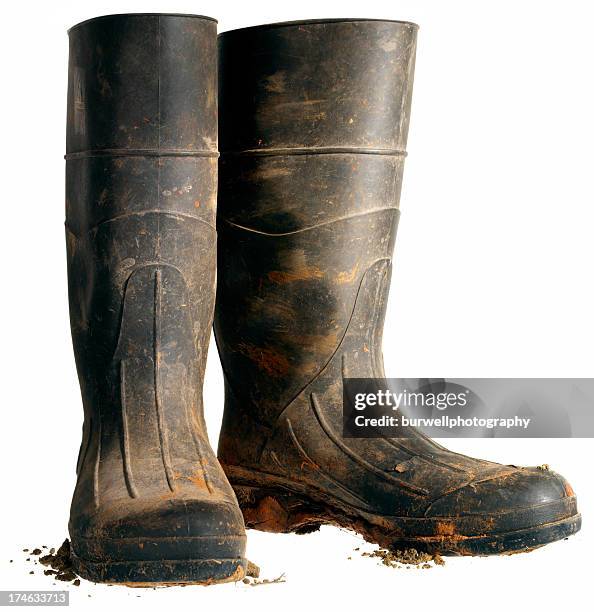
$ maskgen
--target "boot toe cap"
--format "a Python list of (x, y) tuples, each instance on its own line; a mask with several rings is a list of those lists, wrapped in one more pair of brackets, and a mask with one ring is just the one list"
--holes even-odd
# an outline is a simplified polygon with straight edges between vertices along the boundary
[(443, 517), (476, 514), (498, 516), (515, 511), (519, 511), (557, 506), (564, 519), (575, 505), (575, 494), (570, 484), (560, 475), (546, 468), (513, 468), (509, 471), (484, 480), (475, 480), (458, 489), (439, 498), (432, 503), (425, 516)]
[(234, 558), (242, 556), (246, 538), (242, 515), (235, 502), (215, 496), (203, 499), (187, 499), (179, 498), (149, 502), (127, 503), (124, 507), (115, 504), (87, 519), (70, 526), (73, 550), (78, 557), (94, 561), (125, 559), (161, 560)]

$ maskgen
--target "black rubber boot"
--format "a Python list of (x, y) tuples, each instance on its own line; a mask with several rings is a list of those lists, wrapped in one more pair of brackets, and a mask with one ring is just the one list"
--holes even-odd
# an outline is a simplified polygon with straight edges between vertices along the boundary
[(327, 522), (359, 531), (369, 540), (391, 548), (409, 547), (447, 554), (490, 554), (530, 549), (575, 533), (581, 526), (574, 493), (564, 478), (550, 471), (496, 464), (452, 453), (419, 433), (405, 439), (342, 439), (342, 377), (383, 378), (381, 337), (388, 290), (408, 127), (417, 29), (415, 24), (383, 21), (344, 20), (279, 24), (228, 32), (220, 37), (221, 75), (221, 158), (219, 193), (219, 273), (215, 330), (226, 379), (225, 414), (218, 455), (236, 492), (248, 527), (274, 532), (305, 532)]
[(76, 572), (93, 581), (132, 583), (208, 583), (240, 579), (244, 573), (245, 532), (242, 517), (234, 494), (208, 442), (202, 410), (202, 384), (214, 306), (216, 258), (216, 185), (217, 167), (216, 22), (208, 18), (167, 15), (122, 15), (96, 18), (71, 29), (68, 100), (66, 224), (71, 327), (85, 414), (83, 436), (69, 526)]

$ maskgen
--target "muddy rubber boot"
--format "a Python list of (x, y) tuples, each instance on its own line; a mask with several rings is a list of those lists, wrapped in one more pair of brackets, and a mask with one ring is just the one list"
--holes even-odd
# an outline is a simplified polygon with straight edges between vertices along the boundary
[(407, 547), (446, 554), (489, 554), (531, 549), (577, 532), (581, 523), (571, 485), (551, 471), (497, 464), (452, 453), (416, 431), (407, 439), (342, 439), (342, 378), (384, 378), (380, 343), (388, 290), (409, 119), (417, 27), (413, 24), (387, 21), (343, 20), (279, 24), (227, 32), (220, 37), (220, 101), (219, 264), (215, 332), (226, 379), (225, 417), (219, 444), (219, 458), (236, 492), (248, 527), (275, 532), (307, 532), (327, 523), (354, 529), (370, 541), (398, 550)]
[(216, 22), (208, 18), (167, 15), (120, 15), (93, 19), (71, 29), (68, 98), (66, 223), (71, 327), (85, 414), (83, 436), (69, 526), (76, 572), (93, 581), (145, 584), (162, 583), (210, 583), (241, 579), (244, 574), (245, 530), (236, 498), (210, 446), (203, 417), (202, 384), (214, 306), (216, 258), (217, 104)]

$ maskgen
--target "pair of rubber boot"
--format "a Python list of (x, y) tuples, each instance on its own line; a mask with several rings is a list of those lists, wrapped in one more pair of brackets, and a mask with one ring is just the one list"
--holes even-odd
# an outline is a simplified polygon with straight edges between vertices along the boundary
[[(101, 17), (71, 29), (68, 101), (66, 224), (71, 325), (85, 418), (69, 527), (76, 571), (90, 580), (129, 583), (209, 583), (241, 579), (245, 571), (245, 526), (275, 532), (307, 532), (327, 523), (354, 529), (370, 541), (392, 548), (410, 547), (447, 554), (485, 554), (527, 550), (578, 531), (580, 520), (571, 486), (555, 472), (491, 463), (450, 452), (418, 432), (404, 439), (342, 439), (342, 378), (383, 377), (381, 338), (389, 281), (409, 120), (417, 27), (411, 23), (375, 20), (328, 20), (270, 25), (227, 32), (217, 40), (216, 21), (205, 17), (145, 14)], [(217, 459), (209, 444), (203, 417), (202, 386), (213, 313), (216, 338), (225, 378), (225, 409)]]

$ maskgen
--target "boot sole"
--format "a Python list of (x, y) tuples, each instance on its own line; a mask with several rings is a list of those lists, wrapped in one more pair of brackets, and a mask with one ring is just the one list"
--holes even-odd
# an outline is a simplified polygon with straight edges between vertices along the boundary
[(497, 526), (489, 515), (452, 517), (414, 518), (373, 514), (339, 501), (309, 486), (306, 490), (295, 490), (301, 486), (283, 478), (230, 466), (223, 466), (236, 493), (247, 527), (263, 531), (304, 534), (316, 531), (323, 525), (332, 525), (352, 530), (362, 535), (367, 541), (392, 550), (414, 548), (418, 551), (444, 555), (475, 556), (527, 552), (576, 533), (581, 528), (581, 515), (577, 512), (576, 497), (567, 497), (550, 503), (503, 513), (497, 516)]
[[(137, 545), (140, 551), (145, 549), (150, 551), (151, 559), (138, 559), (98, 561), (81, 558), (71, 549), (71, 558), (74, 571), (84, 579), (102, 583), (115, 583), (132, 587), (168, 586), (190, 584), (207, 585), (238, 581), (244, 578), (247, 570), (247, 560), (241, 556), (230, 558), (190, 558), (197, 555), (197, 543), (194, 538), (187, 541), (187, 558), (168, 559), (164, 550), (163, 559), (159, 558), (160, 541), (153, 539), (142, 542), (140, 538)], [(209, 543), (204, 538), (200, 538), (200, 546), (208, 555)], [(170, 551), (171, 539), (165, 538), (162, 546)], [(221, 539), (212, 541), (212, 547), (216, 548), (221, 543)], [(116, 541), (110, 541), (111, 548)], [(178, 550), (181, 541), (177, 540)]]

